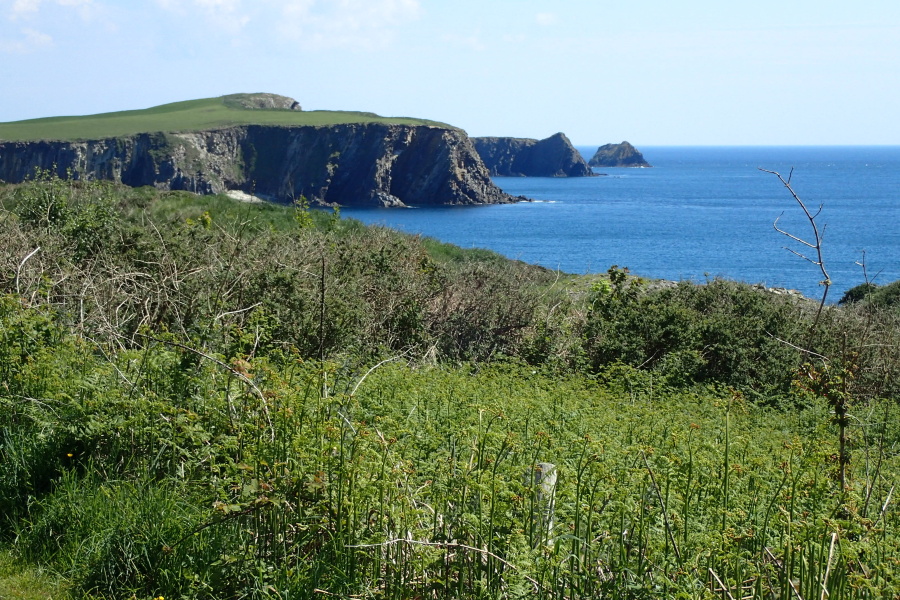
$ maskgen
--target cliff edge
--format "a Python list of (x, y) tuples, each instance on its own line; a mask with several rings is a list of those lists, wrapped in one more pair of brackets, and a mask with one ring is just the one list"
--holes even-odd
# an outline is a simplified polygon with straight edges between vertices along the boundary
[(543, 140), (505, 137), (482, 137), (472, 138), (476, 150), (492, 176), (564, 177), (593, 176), (592, 170), (563, 133), (558, 133)]
[[(134, 133), (91, 139), (0, 141), (0, 179), (16, 184), (34, 175), (35, 169), (52, 170), (64, 177), (114, 180), (134, 187), (149, 185), (160, 189), (183, 190), (207, 194), (236, 190), (287, 203), (303, 196), (312, 204), (363, 206), (444, 205), (507, 203), (518, 200), (496, 187), (467, 134), (460, 129), (413, 120), (374, 118), (362, 121), (357, 112), (346, 116), (348, 122), (320, 125), (295, 123), (322, 121), (323, 115), (303, 112), (293, 99), (267, 94), (225, 96), (211, 104), (223, 114), (246, 120), (248, 114), (281, 121), (270, 124), (239, 124), (218, 128)], [(78, 121), (78, 128), (102, 131), (107, 115), (100, 115), (92, 122)], [(196, 106), (197, 100), (184, 103), (199, 114), (206, 105)], [(161, 111), (148, 108), (147, 115), (165, 114), (171, 118), (172, 111)], [(334, 122), (345, 115), (324, 114)], [(185, 110), (181, 122), (192, 114)]]

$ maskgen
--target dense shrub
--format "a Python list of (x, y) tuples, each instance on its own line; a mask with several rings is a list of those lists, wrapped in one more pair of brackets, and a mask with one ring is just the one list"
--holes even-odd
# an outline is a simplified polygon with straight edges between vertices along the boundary
[(886, 285), (878, 287), (865, 296), (866, 303), (874, 307), (887, 308), (894, 308), (900, 305), (900, 280)]
[[(275, 347), (297, 350), (303, 357), (373, 356), (395, 352), (459, 360), (479, 360), (499, 353), (515, 354), (532, 327), (538, 287), (549, 277), (543, 269), (518, 263), (486, 262), (480, 252), (435, 261), (427, 250), (435, 244), (377, 227), (365, 227), (321, 211), (266, 205), (239, 205), (228, 199), (120, 188), (114, 204), (107, 184), (84, 182), (73, 184), (48, 176), (6, 192), (7, 218), (0, 224), (17, 243), (8, 245), (0, 259), (5, 267), (4, 289), (49, 302), (92, 335), (113, 336), (124, 346), (134, 344), (141, 327), (177, 332), (208, 349), (226, 353), (262, 354)], [(21, 265), (22, 259), (35, 247), (42, 248)], [(302, 228), (294, 217), (297, 210), (303, 212)]]
[(689, 282), (647, 291), (643, 290), (639, 280), (628, 279), (614, 270), (610, 272), (613, 286), (600, 285), (593, 290), (585, 330), (587, 355), (594, 370), (616, 361), (657, 372), (666, 382), (682, 384), (693, 382), (720, 382), (736, 388), (754, 392), (760, 397), (788, 392), (799, 357), (794, 346), (805, 333), (802, 303), (734, 282), (716, 280), (700, 285)]

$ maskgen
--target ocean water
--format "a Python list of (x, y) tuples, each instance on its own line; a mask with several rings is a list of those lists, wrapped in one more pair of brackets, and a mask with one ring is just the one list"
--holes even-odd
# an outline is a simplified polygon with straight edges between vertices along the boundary
[[(396, 209), (342, 209), (342, 215), (432, 237), (464, 247), (488, 248), (509, 257), (571, 273), (603, 273), (612, 265), (629, 268), (635, 274), (655, 278), (702, 281), (716, 277), (795, 289), (811, 297), (821, 297), (821, 271), (784, 247), (814, 258), (814, 251), (774, 230), (773, 223), (780, 218), (779, 227), (801, 239), (812, 241), (812, 231), (798, 204), (775, 176), (759, 171), (758, 167), (781, 172), (786, 178), (793, 168), (792, 187), (812, 211), (820, 211), (816, 220), (823, 234), (824, 263), (833, 283), (829, 298), (835, 302), (847, 289), (865, 281), (863, 263), (869, 279), (882, 284), (900, 279), (900, 146), (883, 147), (641, 147), (652, 169), (603, 168), (594, 170), (605, 175), (591, 178), (497, 178), (493, 181), (507, 192), (536, 200), (511, 205)], [(587, 157), (597, 148), (578, 148)]]

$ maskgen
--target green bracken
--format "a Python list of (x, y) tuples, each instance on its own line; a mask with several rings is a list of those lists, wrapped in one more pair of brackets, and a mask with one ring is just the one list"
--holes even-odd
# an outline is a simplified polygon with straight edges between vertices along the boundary
[[(36, 182), (0, 188), (0, 347), (0, 593), (10, 597), (177, 599), (420, 598), (895, 598), (899, 593), (900, 520), (894, 497), (900, 471), (895, 314), (872, 306), (828, 307), (813, 348), (800, 349), (818, 305), (726, 281), (660, 286), (613, 267), (605, 278), (578, 278), (349, 221), (328, 212), (93, 183), (65, 182), (43, 173)], [(832, 411), (836, 392), (852, 394), (846, 449), (841, 448)], [(535, 480), (536, 464), (554, 464), (556, 486), (545, 488)], [(843, 483), (837, 456), (845, 449), (852, 458)]]

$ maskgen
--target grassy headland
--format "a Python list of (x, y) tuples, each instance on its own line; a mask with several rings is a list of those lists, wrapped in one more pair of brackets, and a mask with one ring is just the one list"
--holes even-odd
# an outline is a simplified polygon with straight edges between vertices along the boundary
[(0, 123), (0, 141), (29, 141), (42, 140), (65, 141), (90, 140), (132, 135), (141, 133), (201, 131), (243, 125), (322, 126), (353, 123), (371, 123), (448, 126), (437, 122), (421, 119), (401, 117), (382, 117), (372, 113), (343, 111), (296, 111), (284, 109), (248, 109), (233, 101), (237, 95), (178, 102), (140, 110), (133, 110), (84, 116), (64, 116)]
[[(579, 278), (350, 221), (329, 213), (195, 195), (46, 178), (0, 190), (0, 357), (0, 541), (15, 558), (0, 560), (0, 591), (32, 576), (49, 589), (58, 584), (32, 568), (57, 572), (74, 598), (599, 598), (893, 598), (900, 592), (900, 519), (894, 497), (900, 470), (898, 387), (900, 340), (896, 310), (873, 303), (829, 308), (812, 330), (816, 304), (725, 281), (657, 286), (612, 267), (606, 277)], [(538, 463), (555, 464), (558, 478), (553, 491), (534, 482)]]

